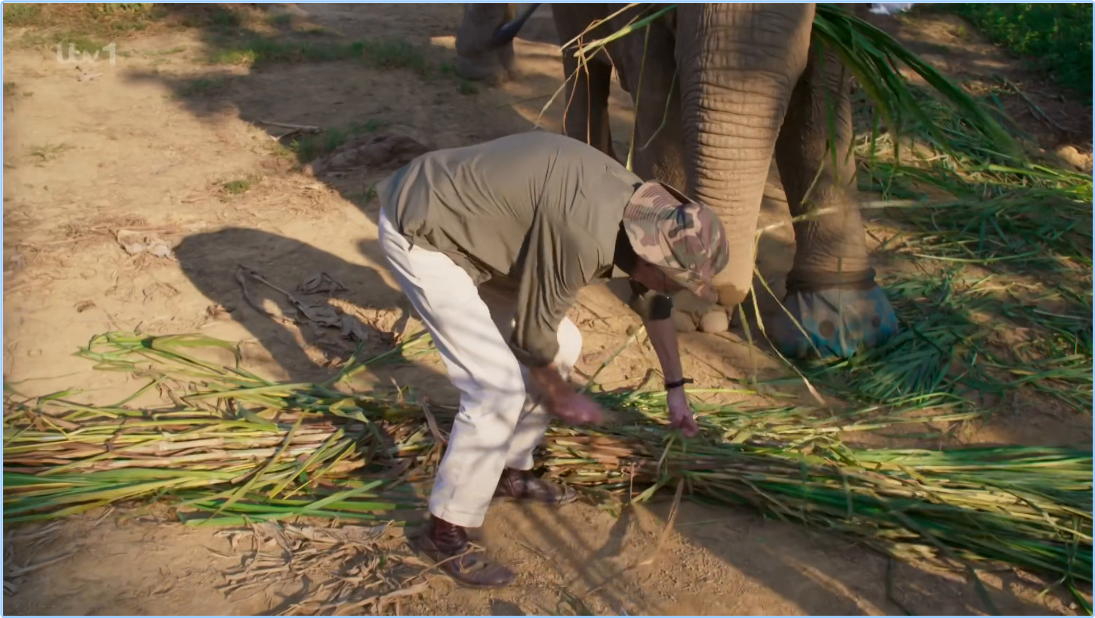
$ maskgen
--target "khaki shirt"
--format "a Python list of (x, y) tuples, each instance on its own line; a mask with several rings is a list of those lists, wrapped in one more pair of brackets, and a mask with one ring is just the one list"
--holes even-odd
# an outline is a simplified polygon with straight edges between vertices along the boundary
[[(557, 328), (583, 287), (625, 274), (613, 268), (616, 243), (626, 205), (642, 181), (614, 159), (583, 142), (554, 133), (535, 131), (508, 136), (473, 146), (435, 151), (419, 156), (376, 187), (383, 208), (412, 245), (444, 253), (468, 273), (477, 286), (491, 279), (517, 291), (516, 325), (510, 345), (521, 364), (536, 367), (551, 364), (558, 350)], [(650, 304), (631, 304), (639, 311)]]

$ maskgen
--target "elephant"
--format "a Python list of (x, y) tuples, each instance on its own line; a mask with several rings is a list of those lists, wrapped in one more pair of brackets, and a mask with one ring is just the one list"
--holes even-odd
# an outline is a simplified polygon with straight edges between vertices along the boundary
[[(776, 163), (792, 216), (818, 211), (794, 224), (795, 253), (781, 312), (766, 320), (767, 333), (778, 351), (791, 358), (813, 356), (845, 358), (885, 342), (897, 332), (897, 318), (869, 263), (865, 227), (857, 205), (856, 164), (852, 153), (851, 76), (835, 54), (813, 39), (814, 4), (680, 4), (637, 31), (609, 42), (582, 66), (574, 53), (578, 45), (605, 37), (667, 5), (552, 4), (551, 9), (560, 42), (567, 77), (563, 134), (586, 142), (615, 158), (607, 113), (612, 71), (635, 104), (633, 171), (642, 178), (663, 181), (714, 208), (727, 231), (731, 260), (715, 280), (720, 300), (697, 311), (683, 309), (673, 312), (678, 330), (720, 331), (729, 328), (734, 309), (746, 299), (753, 279), (758, 215), (770, 166)], [(538, 4), (517, 13), (513, 4), (467, 4), (456, 37), (457, 71), (467, 79), (502, 81), (516, 71), (513, 40)]]

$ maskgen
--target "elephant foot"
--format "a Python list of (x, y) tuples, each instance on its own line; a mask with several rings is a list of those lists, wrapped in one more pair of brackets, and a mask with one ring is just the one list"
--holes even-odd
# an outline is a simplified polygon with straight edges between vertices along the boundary
[(849, 358), (859, 350), (876, 347), (888, 341), (898, 330), (897, 318), (890, 302), (874, 280), (874, 271), (870, 270), (863, 273), (846, 274), (838, 278), (831, 274), (806, 275), (792, 272), (788, 279), (788, 290), (783, 302), (787, 311), (779, 310), (771, 321), (770, 331), (773, 342), (782, 354), (790, 358), (805, 358), (811, 356)]
[(455, 72), (457, 76), (470, 81), (494, 85), (500, 84), (508, 79), (508, 72), (491, 57), (473, 59), (458, 57), (455, 64)]
[(470, 81), (484, 83), (491, 86), (497, 86), (513, 78), (517, 70), (515, 55), (511, 45), (494, 52), (478, 56), (457, 55), (454, 70), (457, 76)]

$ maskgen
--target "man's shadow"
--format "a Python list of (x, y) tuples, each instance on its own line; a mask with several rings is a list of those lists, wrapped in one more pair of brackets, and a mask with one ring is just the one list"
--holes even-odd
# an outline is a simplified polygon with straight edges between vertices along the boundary
[[(356, 349), (361, 359), (389, 350), (406, 328), (411, 313), (402, 296), (371, 266), (353, 263), (301, 241), (257, 229), (232, 227), (188, 236), (175, 249), (182, 271), (206, 297), (224, 308), (241, 325), (247, 329), (294, 382), (322, 380), (334, 374)], [(331, 323), (342, 315), (353, 317), (348, 326)]]

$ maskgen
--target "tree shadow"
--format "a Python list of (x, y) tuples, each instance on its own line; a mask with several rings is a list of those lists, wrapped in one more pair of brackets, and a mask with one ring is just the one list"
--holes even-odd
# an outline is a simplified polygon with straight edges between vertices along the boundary
[[(187, 110), (201, 118), (227, 112), (263, 128), (297, 165), (307, 162), (311, 154), (349, 139), (355, 122), (361, 133), (384, 131), (403, 133), (437, 147), (457, 146), (532, 128), (527, 119), (509, 107), (490, 106), (488, 93), (461, 92), (462, 82), (446, 70), (454, 58), (450, 50), (411, 45), (389, 38), (328, 39), (316, 32), (296, 29), (291, 20), (274, 19), (266, 24), (275, 31), (250, 28), (219, 13), (203, 23), (203, 40), (210, 59), (252, 58), (254, 67), (247, 75), (215, 69), (200, 77), (144, 73), (133, 78), (164, 83)], [(235, 274), (238, 265), (260, 258), (269, 281), (289, 292), (314, 272), (325, 272), (350, 288), (344, 299), (355, 308), (401, 313), (400, 323), (387, 325), (363, 320), (370, 328), (366, 344), (380, 352), (406, 324), (410, 306), (374, 267), (348, 262), (331, 253), (278, 234), (253, 229), (231, 228), (190, 236), (175, 250), (184, 271), (206, 297), (228, 308), (297, 382), (330, 377), (337, 362), (353, 350), (334, 332), (313, 333), (275, 320), (252, 305), (278, 306), (282, 314), (291, 315), (294, 308), (285, 304), (285, 295), (265, 285), (250, 287), (251, 301), (246, 299)], [(803, 569), (773, 552), (769, 559), (784, 568), (762, 573), (755, 572), (754, 545), (736, 550), (719, 543), (713, 551), (719, 559), (750, 575), (810, 614), (861, 614), (865, 611), (846, 595), (820, 585), (810, 587), (808, 595), (796, 577)], [(622, 608), (625, 600), (619, 590), (605, 587), (605, 581), (621, 575), (603, 569), (599, 561), (620, 555), (631, 522), (623, 517), (595, 552), (563, 554), (570, 573), (578, 573), (589, 590), (604, 589), (608, 605)], [(370, 186), (389, 171), (379, 168), (342, 176), (320, 177), (321, 182), (358, 207), (375, 226), (379, 208)], [(580, 529), (562, 513), (530, 508), (520, 512), (535, 527), (542, 542), (554, 546), (589, 546)], [(762, 252), (780, 257), (768, 270), (776, 273), (793, 255), (793, 240), (767, 235), (762, 238)], [(322, 133), (315, 151), (308, 150), (301, 136), (284, 137), (285, 129), (269, 122), (339, 128)], [(366, 237), (357, 243), (360, 255), (373, 264), (387, 264), (375, 240)], [(689, 337), (686, 345), (704, 346), (719, 355), (732, 355), (717, 338)], [(419, 367), (414, 378), (424, 392), (424, 379), (440, 388), (446, 381), (441, 373)], [(626, 287), (616, 284), (605, 287), (620, 302), (626, 302)], [(698, 546), (712, 546), (702, 535), (684, 531), (682, 536)], [(445, 20), (459, 14), (451, 8), (430, 6)], [(770, 530), (777, 535), (800, 535), (796, 530), (776, 527)], [(764, 206), (774, 215), (781, 207), (776, 198)], [(377, 22), (395, 19), (388, 8)], [(845, 573), (828, 573), (837, 582), (846, 578)], [(333, 302), (312, 296), (317, 304)], [(446, 33), (455, 33), (457, 19)], [(435, 21), (428, 28), (440, 30)]]

